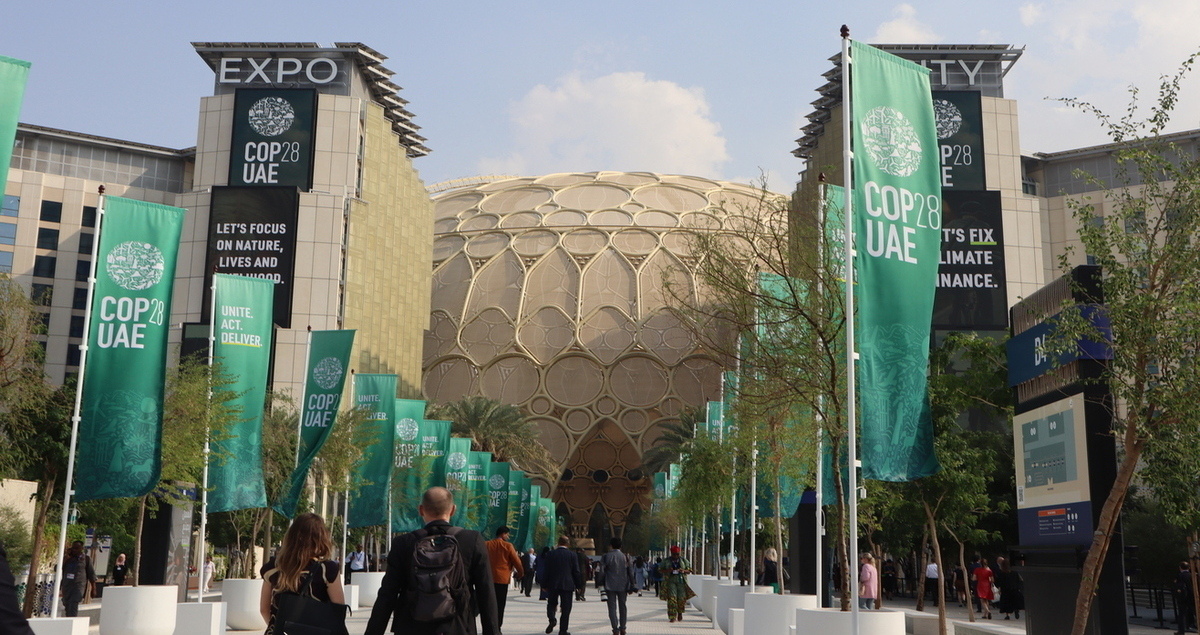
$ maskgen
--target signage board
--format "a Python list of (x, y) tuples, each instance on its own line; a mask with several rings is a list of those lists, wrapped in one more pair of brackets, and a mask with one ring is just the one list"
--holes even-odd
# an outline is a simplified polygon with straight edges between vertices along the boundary
[[(295, 187), (213, 187), (209, 219), (206, 275), (210, 281), (213, 272), (269, 279), (275, 281), (274, 320), (280, 327), (291, 328), (292, 291), (296, 245), (299, 193)], [(211, 284), (205, 284), (205, 307), (209, 306)]]
[(976, 91), (933, 91), (933, 98), (935, 118), (940, 154), (940, 178), (943, 191), (950, 190), (980, 191), (986, 190), (981, 93)]
[(941, 249), (933, 316), (933, 328), (945, 330), (1007, 330), (1008, 320), (1003, 228), (1000, 193), (992, 191), (961, 192), (945, 190), (942, 197), (943, 220), (941, 232)]
[(311, 188), (315, 118), (315, 91), (300, 89), (240, 89), (236, 91), (230, 155), (229, 186), (290, 186), (306, 190)]
[(1090, 545), (1094, 524), (1092, 519), (1084, 395), (1078, 394), (1014, 416), (1013, 424), (1016, 464), (1018, 526), (1022, 545)]
[[(1074, 350), (1060, 353), (1056, 355), (1046, 348), (1053, 329), (1053, 318), (1031, 327), (1010, 338), (1006, 344), (1008, 363), (1008, 382), (1010, 386), (1015, 386), (1048, 372), (1054, 368), (1079, 359), (1104, 360), (1113, 358), (1109, 341), (1080, 340)], [(1103, 306), (1088, 304), (1080, 307), (1083, 316), (1102, 334), (1110, 339), (1112, 331)]]

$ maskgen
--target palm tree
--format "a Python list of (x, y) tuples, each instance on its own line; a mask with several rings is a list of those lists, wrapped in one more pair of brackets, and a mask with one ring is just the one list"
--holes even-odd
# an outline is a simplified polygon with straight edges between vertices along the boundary
[(506, 461), (531, 476), (541, 477), (551, 484), (556, 483), (560, 475), (558, 466), (541, 441), (539, 430), (518, 407), (481, 396), (470, 396), (457, 401), (434, 405), (430, 410), (430, 417), (452, 421), (452, 435), (471, 439), (473, 451), (492, 452), (493, 460), (500, 462)]
[(679, 420), (664, 424), (662, 428), (663, 432), (657, 443), (643, 454), (642, 461), (643, 470), (648, 474), (666, 471), (671, 463), (679, 463), (682, 457), (695, 438), (696, 427), (701, 420), (699, 409), (687, 406), (680, 414)]

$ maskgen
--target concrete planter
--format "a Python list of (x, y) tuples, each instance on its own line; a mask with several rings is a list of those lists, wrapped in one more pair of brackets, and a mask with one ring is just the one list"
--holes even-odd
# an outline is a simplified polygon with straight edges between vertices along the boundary
[(384, 574), (383, 572), (355, 572), (353, 578), (359, 589), (358, 605), (361, 607), (369, 607), (373, 606), (378, 594)]
[(222, 602), (192, 602), (190, 603), (180, 603), (177, 608), (177, 620), (174, 635), (224, 635), (226, 619), (226, 605)]
[(99, 628), (100, 635), (173, 635), (176, 624), (179, 588), (175, 585), (144, 585), (135, 587), (127, 586), (111, 587), (105, 590), (101, 608)]
[(737, 581), (729, 582), (722, 581), (722, 584), (718, 585), (717, 592), (715, 614), (715, 626), (724, 633), (731, 634), (731, 610), (744, 608), (746, 594), (753, 590), (753, 586), (741, 586)]
[(35, 635), (88, 635), (89, 629), (89, 619), (85, 617), (60, 617), (56, 618), (32, 618), (27, 620)]
[(796, 608), (815, 608), (819, 606), (818, 599), (816, 595), (805, 595), (764, 593), (755, 591), (744, 595), (745, 621), (745, 633), (755, 635), (787, 635), (789, 627), (795, 625)]
[(690, 602), (692, 606), (702, 611), (704, 610), (705, 594), (704, 590), (706, 586), (710, 581), (715, 580), (714, 576), (700, 575), (688, 575), (687, 582), (696, 595)]
[(264, 582), (260, 579), (225, 579), (222, 584), (222, 600), (226, 605), (226, 624), (230, 630), (264, 630), (267, 625), (263, 619), (259, 610), (260, 598)]
[(718, 589), (722, 586), (721, 581), (714, 579), (707, 582), (705, 589), (705, 597), (703, 613), (706, 617), (715, 623)]
[(357, 610), (359, 607), (360, 587), (356, 584), (347, 584), (343, 586), (345, 602), (352, 610)]
[(729, 628), (726, 635), (745, 635), (744, 625), (745, 615), (745, 610), (742, 608), (732, 608), (728, 611), (729, 617)]
[[(852, 621), (852, 613), (848, 611), (844, 612), (836, 608), (801, 608), (795, 611), (797, 630), (807, 632), (822, 632), (827, 633), (850, 632)], [(906, 635), (905, 615), (902, 611), (884, 610), (859, 611), (859, 635)]]

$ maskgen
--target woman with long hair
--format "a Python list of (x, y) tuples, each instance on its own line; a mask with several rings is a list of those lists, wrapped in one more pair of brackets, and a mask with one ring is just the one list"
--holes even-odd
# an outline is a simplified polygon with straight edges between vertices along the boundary
[(277, 608), (276, 596), (280, 591), (299, 592), (310, 575), (317, 575), (307, 587), (309, 596), (320, 601), (344, 605), (344, 593), (340, 578), (340, 568), (337, 562), (328, 559), (333, 549), (331, 537), (321, 516), (309, 512), (296, 517), (283, 538), (282, 544), (276, 555), (264, 565), (261, 572), (264, 582), (260, 599), (260, 612), (268, 624), (265, 635), (273, 635), (275, 626), (274, 619)]

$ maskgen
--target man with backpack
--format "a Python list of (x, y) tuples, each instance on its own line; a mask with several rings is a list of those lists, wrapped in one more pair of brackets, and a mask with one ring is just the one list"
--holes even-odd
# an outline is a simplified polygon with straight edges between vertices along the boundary
[(497, 621), (495, 592), (484, 538), (480, 533), (452, 526), (448, 523), (455, 510), (453, 494), (443, 487), (432, 487), (424, 493), (418, 512), (426, 524), (424, 528), (394, 538), (388, 557), (388, 564), (364, 635), (383, 635), (390, 617), (393, 632), (415, 635), (477, 635), (475, 616), (481, 616), (483, 635), (501, 635)]

